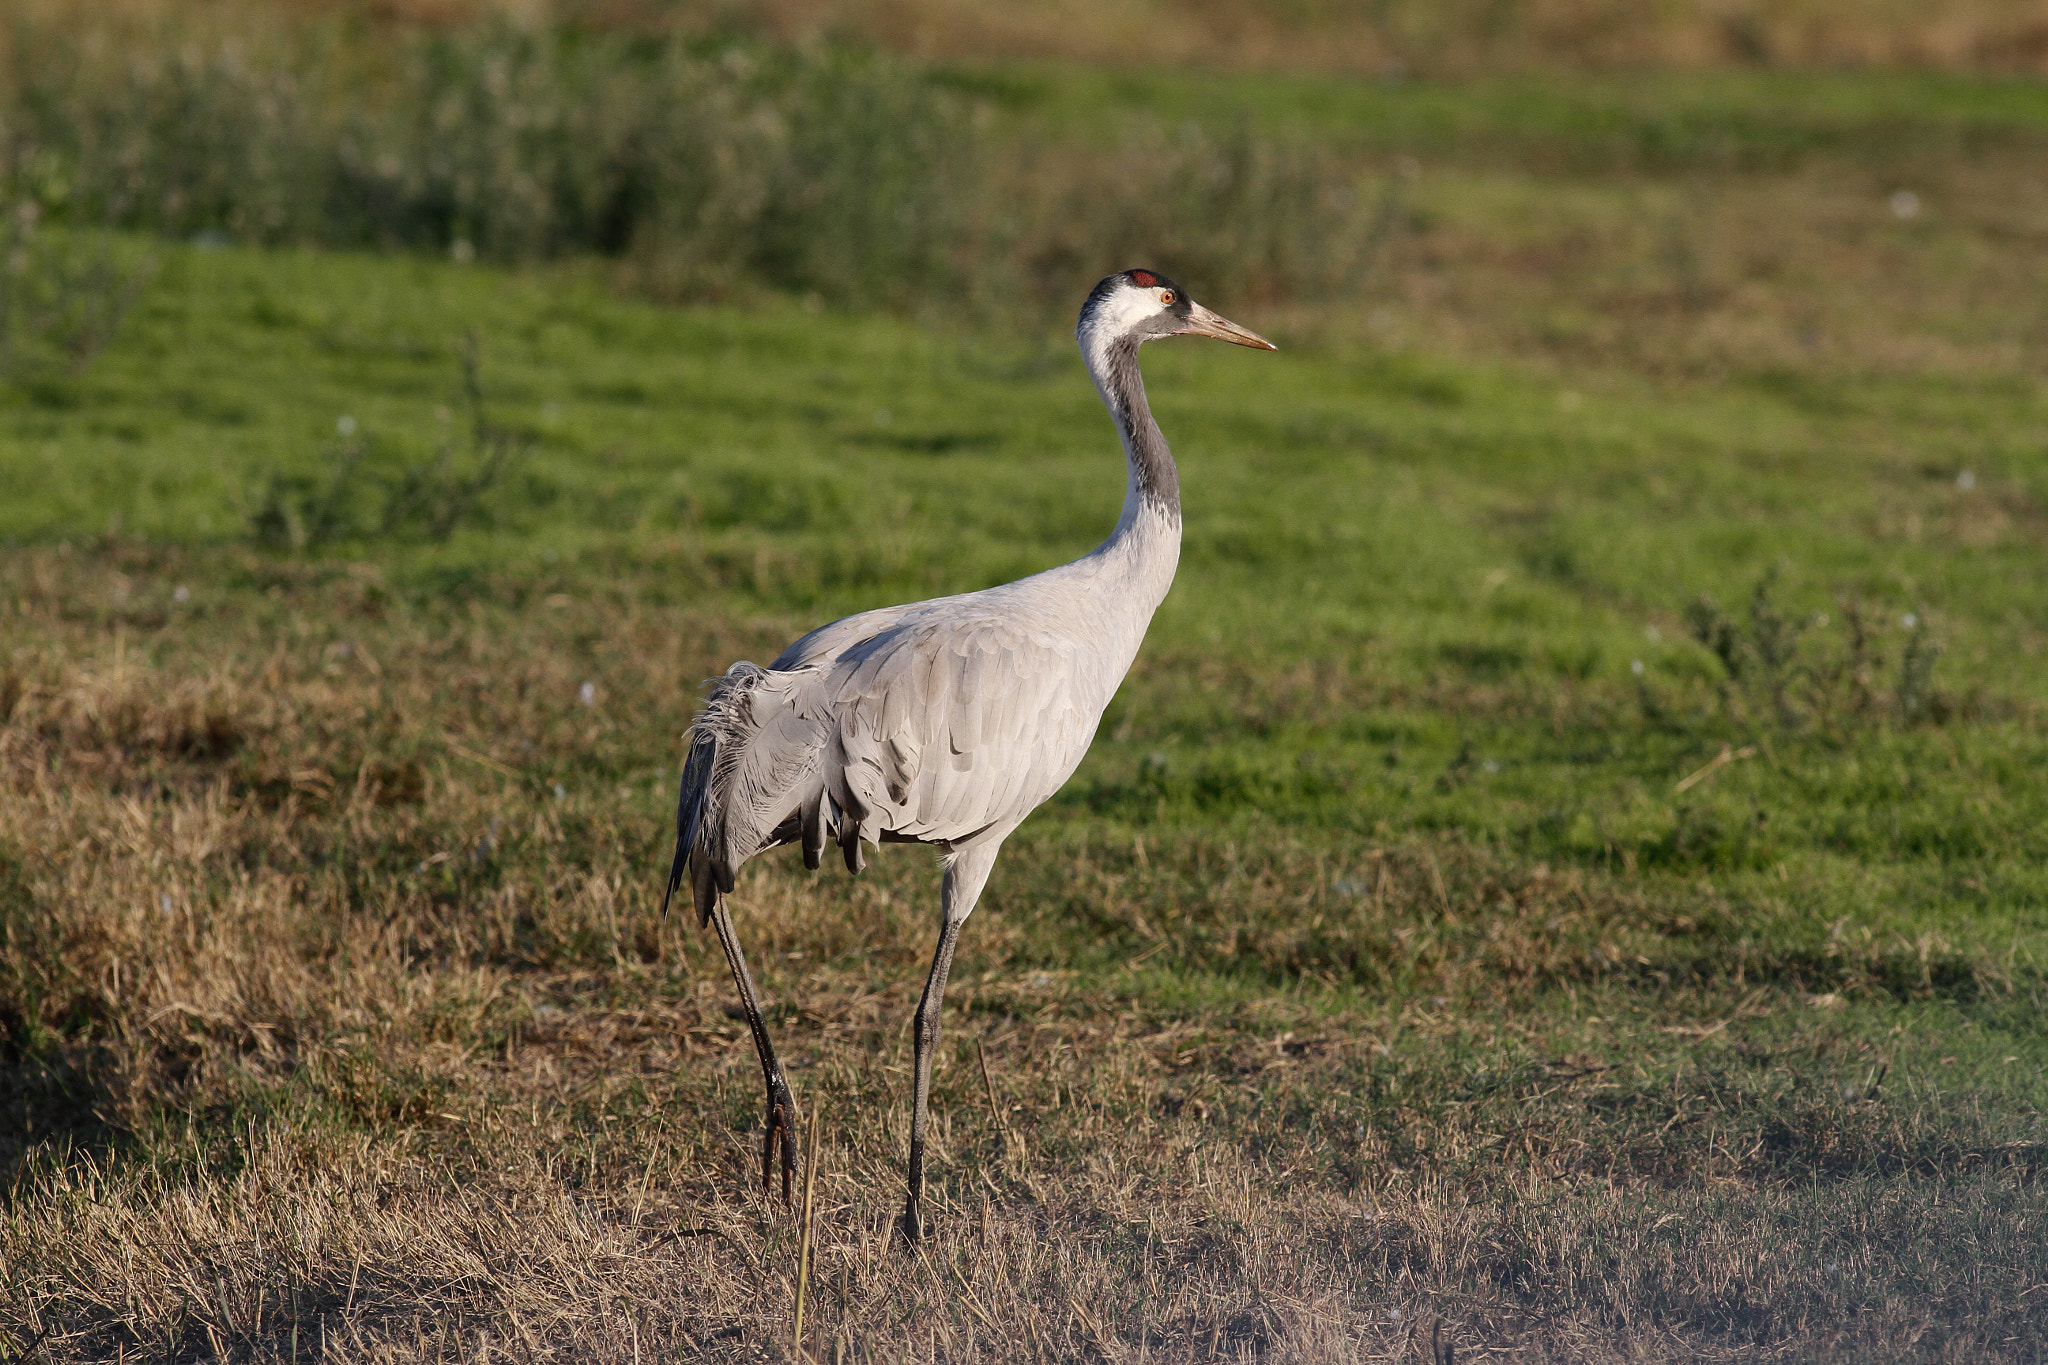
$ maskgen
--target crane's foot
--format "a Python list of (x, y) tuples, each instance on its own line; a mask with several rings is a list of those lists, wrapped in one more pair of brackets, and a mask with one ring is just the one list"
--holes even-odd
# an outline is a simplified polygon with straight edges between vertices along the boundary
[(763, 1141), (761, 1188), (764, 1194), (771, 1192), (773, 1174), (778, 1164), (778, 1148), (782, 1198), (785, 1205), (790, 1204), (797, 1167), (796, 1109), (785, 1082), (777, 1073), (768, 1080), (766, 1122)]

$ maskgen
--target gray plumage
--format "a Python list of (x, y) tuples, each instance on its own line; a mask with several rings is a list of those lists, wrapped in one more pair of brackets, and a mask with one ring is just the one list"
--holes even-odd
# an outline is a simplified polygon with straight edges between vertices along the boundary
[(745, 860), (775, 846), (802, 841), (808, 866), (816, 867), (826, 842), (839, 843), (851, 871), (862, 869), (861, 843), (897, 839), (955, 847), (1005, 832), (1057, 790), (1085, 754), (1101, 713), (1130, 662), (1129, 652), (1091, 649), (1060, 616), (1077, 594), (1029, 581), (997, 589), (846, 618), (795, 643), (766, 670), (742, 661), (716, 680), (694, 734), (678, 832), (692, 868), (694, 899), (703, 921)]
[(1180, 539), (1179, 487), (1171, 456), (1145, 402), (1136, 349), (1153, 337), (1193, 333), (1269, 348), (1270, 344), (1186, 300), (1177, 286), (1149, 271), (1109, 276), (1090, 296), (1077, 331), (1084, 357), (1123, 439), (1130, 473), (1124, 510), (1110, 538), (1088, 556), (1025, 579), (976, 592), (861, 613), (821, 627), (793, 643), (766, 669), (743, 660), (712, 682), (704, 711), (694, 725), (680, 792), (671, 896), (687, 872), (700, 922), (717, 922), (762, 1062), (770, 1099), (762, 1162), (765, 1186), (779, 1138), (786, 1198), (794, 1168), (794, 1114), (724, 902), (746, 860), (779, 845), (801, 843), (807, 867), (818, 868), (827, 842), (838, 844), (850, 872), (864, 866), (862, 845), (899, 840), (934, 845), (944, 854), (941, 939), (918, 1015), (917, 1064), (906, 1235), (917, 1238), (926, 1102), (939, 1007), (958, 929), (972, 911), (1003, 839), (1067, 780), (1086, 753), (1102, 713), (1133, 661), (1149, 620), (1172, 582)]

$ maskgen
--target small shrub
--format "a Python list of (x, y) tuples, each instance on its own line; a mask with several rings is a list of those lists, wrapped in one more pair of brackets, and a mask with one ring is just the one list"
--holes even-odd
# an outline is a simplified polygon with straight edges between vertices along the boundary
[(360, 534), (361, 524), (356, 513), (363, 482), (360, 471), (371, 440), (367, 434), (357, 438), (352, 428), (322, 452), (322, 463), (332, 468), (326, 476), (278, 472), (271, 474), (248, 515), (251, 537), (267, 545), (304, 549)]
[(485, 405), (480, 370), (480, 342), (473, 332), (460, 350), (465, 416), (462, 439), (445, 435), (429, 460), (403, 463), (387, 475), (376, 468), (374, 438), (345, 417), (338, 440), (323, 451), (322, 463), (332, 470), (324, 476), (295, 473), (272, 473), (248, 514), (250, 535), (260, 543), (302, 550), (367, 535), (444, 542), (461, 526), (483, 518), (489, 494), (507, 479), (527, 443), (523, 434), (490, 419)]
[(1741, 727), (1769, 726), (1781, 732), (1830, 731), (1885, 722), (1904, 723), (1945, 719), (1954, 703), (1933, 685), (1932, 675), (1942, 644), (1924, 609), (1900, 616), (1902, 639), (1894, 661), (1888, 642), (1890, 634), (1870, 606), (1845, 597), (1839, 603), (1843, 629), (1839, 642), (1831, 632), (1832, 622), (1825, 613), (1802, 619), (1785, 614), (1775, 598), (1776, 574), (1773, 570), (1758, 580), (1743, 619), (1735, 618), (1705, 593), (1688, 606), (1685, 614), (1691, 634), (1721, 664), (1720, 704), (1726, 718)]
[(21, 198), (10, 204), (0, 196), (0, 382), (31, 386), (72, 377), (84, 369), (111, 341), (146, 285), (154, 268), (151, 262), (127, 257), (108, 233), (82, 231), (51, 224), (45, 206), (35, 198)]

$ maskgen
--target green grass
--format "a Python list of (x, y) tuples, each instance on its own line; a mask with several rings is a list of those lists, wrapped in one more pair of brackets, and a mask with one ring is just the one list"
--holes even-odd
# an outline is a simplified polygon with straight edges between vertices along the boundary
[[(1704, 792), (1785, 812), (1749, 861), (1885, 855), (1900, 841), (1945, 860), (2036, 847), (2029, 775), (2048, 589), (2034, 570), (2048, 400), (2013, 380), (1822, 376), (1681, 386), (1609, 375), (1593, 397), (1563, 393), (1544, 375), (1340, 346), (1287, 347), (1270, 357), (1169, 342), (1146, 356), (1158, 411), (1187, 474), (1184, 568), (1148, 639), (1148, 663), (1068, 802), (1113, 807), (1153, 749), (1170, 759), (1149, 782), (1174, 805), (1197, 800), (1203, 772), (1254, 784), (1293, 828), (1458, 827), (1548, 856), (1585, 856), (1537, 826), (1604, 810), (1622, 829), (1668, 827), (1681, 804), (1668, 785), (1746, 729), (1713, 700), (1721, 666), (1687, 636), (1684, 609), (1707, 592), (1737, 615), (1764, 574), (1789, 615), (1834, 617), (1806, 634), (1840, 648), (1842, 600), (1860, 602), (1895, 659), (1913, 612), (1942, 643), (1935, 679), (1974, 723), (1784, 735), (1772, 757), (1721, 776)], [(1091, 387), (1059, 338), (973, 339), (794, 308), (672, 311), (620, 302), (572, 274), (516, 277), (423, 262), (165, 249), (161, 277), (115, 351), (81, 378), (14, 398), (0, 428), (0, 533), (21, 544), (108, 534), (224, 551), (243, 546), (266, 479), (331, 469), (344, 417), (372, 442), (356, 496), (374, 498), (373, 476), (426, 462), (462, 416), (459, 338), (477, 333), (488, 414), (529, 441), (508, 474), (446, 543), (341, 541), (328, 557), (374, 559), (399, 595), (534, 594), (615, 574), (631, 596), (811, 621), (887, 600), (971, 589), (1085, 552), (1112, 523), (1124, 475)], [(1433, 781), (1465, 746), (1501, 767), (1446, 786)], [(1313, 749), (1343, 781), (1287, 775)]]
[[(1542, 375), (1343, 347), (1291, 347), (1268, 357), (1171, 342), (1148, 351), (1149, 385), (1187, 476), (1187, 545), (1181, 575), (1092, 759), (1041, 822), (1112, 820), (1136, 830), (1244, 827), (1333, 842), (1444, 830), (1530, 858), (1608, 867), (1624, 856), (1758, 904), (1797, 889), (1770, 932), (1809, 940), (1842, 917), (1881, 937), (1939, 930), (1963, 952), (2037, 948), (2042, 829), (2039, 653), (2048, 600), (2033, 531), (2048, 481), (2039, 457), (2048, 403), (2028, 384), (1826, 376), (1688, 387), (1618, 379), (1571, 403)], [(12, 400), (0, 436), (0, 533), (25, 544), (108, 535), (202, 547), (201, 604), (248, 591), (248, 516), (268, 477), (323, 470), (344, 415), (377, 440), (368, 466), (422, 463), (460, 415), (459, 337), (476, 330), (490, 415), (531, 438), (509, 477), (446, 544), (341, 542), (327, 556), (376, 562), (394, 594), (434, 611), (471, 595), (513, 604), (597, 583), (640, 600), (809, 622), (890, 600), (976, 588), (1085, 552), (1112, 522), (1124, 476), (1092, 388), (1058, 339), (970, 339), (795, 308), (671, 311), (616, 301), (576, 275), (512, 276), (421, 262), (165, 248), (161, 277), (116, 349), (80, 379)], [(1726, 743), (1756, 736), (1715, 700), (1720, 666), (1686, 635), (1683, 608), (1703, 592), (1739, 609), (1766, 572), (1794, 614), (1834, 613), (1808, 636), (1840, 643), (1839, 598), (1861, 601), (1896, 657), (1916, 612), (1944, 645), (1934, 676), (1961, 713), (1944, 725), (1861, 722), (1760, 734), (1769, 751), (1684, 796), (1671, 788)], [(1972, 544), (1972, 515), (2018, 523)]]
[[(1102, 1190), (1100, 1119), (1181, 1126), (1186, 1152), (1239, 1151), (1246, 1176), (1296, 1199), (1412, 1189), (1458, 1236), (1419, 1260), (1433, 1311), (1479, 1338), (1604, 1359), (1542, 1316), (1640, 1343), (1649, 1316), (1693, 1345), (2018, 1360), (2041, 1256), (2048, 796), (2044, 796), (2048, 396), (2024, 373), (1762, 365), (1691, 377), (1332, 339), (1243, 315), (1280, 353), (1166, 342), (1146, 352), (1148, 390), (1183, 468), (1188, 536), (1179, 578), (1081, 773), (1014, 840), (969, 935), (955, 1034), (982, 1041), (1034, 1126), (1028, 1158), (1005, 1136), (964, 1137), (941, 1178), (961, 1221), (986, 1164), (1013, 1206), (1100, 1231), (1045, 1181)], [(626, 1206), (654, 1180), (678, 1220), (712, 1219), (704, 1188), (738, 1187), (754, 1100), (742, 1043), (658, 1065), (597, 1060), (598, 1097), (519, 1087), (518, 1041), (585, 1066), (570, 1022), (684, 1013), (716, 1032), (719, 967), (694, 934), (653, 920), (681, 731), (698, 676), (849, 610), (999, 582), (1086, 551), (1113, 523), (1125, 477), (1106, 417), (1065, 339), (767, 305), (673, 310), (619, 299), (595, 268), (510, 273), (419, 260), (153, 245), (159, 272), (115, 344), (88, 369), (0, 395), (0, 735), (11, 724), (19, 830), (0, 833), (7, 1150), (26, 1158), (7, 1236), (54, 1259), (72, 1227), (180, 1169), (215, 1192), (270, 1166), (273, 1140), (427, 1153), (464, 1171), (501, 1148), (435, 1125), (531, 1113)], [(315, 988), (259, 1031), (168, 1040), (62, 976), (133, 890), (91, 894), (90, 841), (177, 808), (196, 821), (280, 823), (136, 866), (226, 910), (269, 876), (308, 908), (302, 966), (316, 975), (367, 908), (410, 928), (346, 941), (411, 984), (330, 1009)], [(778, 860), (750, 884), (764, 973), (861, 1160), (886, 1167), (894, 1080), (864, 1068), (892, 1051), (931, 916), (922, 866), (892, 855), (870, 883), (810, 882)], [(373, 529), (389, 488), (462, 442), (461, 338), (477, 335), (486, 417), (517, 435), (515, 456), (446, 537)], [(1722, 86), (1726, 106), (1883, 121), (1890, 100), (1848, 80), (1797, 92), (1764, 80)], [(299, 552), (259, 541), (254, 518), (275, 491), (343, 509), (333, 538)], [(1929, 121), (2038, 117), (2024, 91), (1925, 82)], [(89, 1334), (93, 1313), (26, 1269), (2, 1289), (17, 1345), (42, 1313)], [(1752, 650), (1744, 683), (1687, 634), (1704, 593)], [(1704, 1288), (1671, 1267), (1713, 1238), (1770, 1247)], [(1775, 673), (1759, 664), (1758, 584), (1803, 642)], [(1367, 1264), (1353, 1223), (1300, 1213), (1329, 1266)], [(283, 1357), (282, 1329), (220, 1311), (240, 1351)], [(942, 1109), (983, 1103), (971, 1049), (946, 1067)], [(348, 1258), (302, 1271), (336, 1319)], [(1399, 1257), (1360, 1279), (1365, 1323), (1399, 1281)], [(78, 1148), (133, 1186), (78, 1195)], [(131, 1339), (213, 1350), (190, 1323), (153, 1338), (129, 1315)], [(1266, 1340), (1223, 1306), (1208, 1342)], [(1919, 682), (1901, 662), (1914, 638), (1941, 648)], [(1338, 119), (1280, 80), (1262, 98)], [(1721, 750), (1755, 748), (1680, 791)], [(1852, 661), (1847, 609), (1872, 631)], [(174, 950), (135, 930), (139, 959)]]

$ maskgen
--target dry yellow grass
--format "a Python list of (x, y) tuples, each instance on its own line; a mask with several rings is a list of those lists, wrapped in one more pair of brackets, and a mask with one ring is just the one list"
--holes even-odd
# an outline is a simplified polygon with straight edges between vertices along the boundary
[[(43, 1360), (788, 1360), (796, 1220), (753, 1190), (758, 1076), (714, 949), (689, 925), (655, 917), (661, 825), (685, 680), (783, 634), (598, 597), (416, 616), (386, 603), (371, 572), (209, 562), (204, 576), (270, 575), (271, 589), (170, 608), (165, 587), (200, 567), (121, 547), (13, 553), (0, 592), (11, 658), (0, 678), (0, 998), (13, 1053), (0, 1078), (0, 1161), (26, 1159), (0, 1222), (0, 1341)], [(1191, 836), (1168, 846), (1110, 846), (1055, 828), (1022, 842), (963, 958), (935, 1108), (937, 1242), (912, 1256), (891, 1247), (909, 1044), (903, 1027), (929, 942), (930, 868), (899, 852), (858, 882), (760, 866), (737, 897), (802, 1102), (826, 1104), (810, 1352), (816, 1360), (1357, 1360), (1501, 1353), (1532, 1361), (1699, 1359), (1796, 1349), (1803, 1358), (1866, 1359), (1931, 1326), (1915, 1293), (1962, 1294), (1920, 1355), (2013, 1359), (2034, 1259), (2039, 1151), (1885, 1086), (1879, 1055), (1849, 1035), (1728, 1043), (1727, 1025), (1815, 1011), (1773, 961), (1690, 963), (1659, 948), (1680, 917), (1717, 913), (1711, 893), (1661, 897), (1580, 871), (1516, 868), (1451, 842), (1332, 851)], [(1152, 942), (1120, 974), (1031, 965), (1088, 913)], [(1158, 952), (1189, 971), (1265, 963), (1204, 996), (1131, 986)], [(1602, 1029), (1499, 1005), (1562, 985), (1608, 1005)], [(1285, 984), (1320, 965), (1403, 984), (1387, 994), (1303, 993)], [(550, 764), (651, 754), (642, 778), (550, 783)], [(1823, 1203), (1840, 1241), (1766, 1237), (1774, 1219), (1812, 1220)], [(1965, 1242), (1977, 1278), (1960, 1287), (1941, 1271)], [(1865, 1094), (1813, 1081), (1850, 1067)], [(597, 705), (577, 702), (582, 677), (604, 680)], [(1470, 1070), (1474, 1046), (1510, 1065)]]

